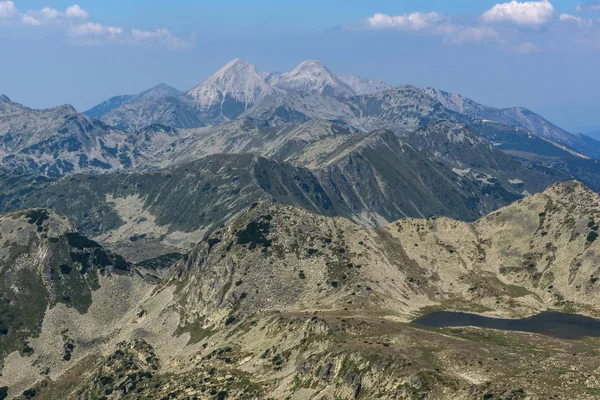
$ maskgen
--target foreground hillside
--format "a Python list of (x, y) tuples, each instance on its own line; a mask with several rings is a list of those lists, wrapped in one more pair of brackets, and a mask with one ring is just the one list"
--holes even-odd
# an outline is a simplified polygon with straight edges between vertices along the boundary
[[(162, 283), (152, 283), (139, 272), (101, 277), (87, 312), (49, 303), (40, 330), (27, 339), (32, 352), (7, 348), (0, 383), (10, 395), (41, 398), (173, 398), (271, 398), (312, 399), (353, 398), (452, 399), (498, 399), (595, 398), (600, 388), (594, 377), (599, 339), (563, 340), (538, 335), (467, 328), (437, 330), (411, 325), (412, 318), (433, 309), (468, 311), (491, 316), (524, 317), (547, 309), (600, 315), (598, 222), (600, 218), (600, 197), (577, 182), (555, 185), (469, 224), (445, 218), (422, 220), (406, 219), (381, 228), (363, 228), (344, 219), (318, 216), (298, 208), (275, 203), (258, 203), (231, 218), (173, 266)], [(68, 332), (71, 355), (65, 363), (62, 345), (55, 344), (60, 332)], [(15, 271), (22, 258), (9, 259), (2, 271)], [(106, 297), (120, 287), (132, 287), (119, 298)], [(102, 310), (115, 310), (111, 322), (102, 319)], [(35, 222), (19, 222), (33, 228), (33, 237), (39, 234)], [(51, 291), (61, 281), (46, 282)], [(12, 221), (13, 214), (3, 216), (3, 221)], [(89, 329), (103, 322), (105, 329)]]
[(75, 354), (85, 355), (97, 352), (99, 347), (118, 329), (122, 317), (135, 307), (135, 299), (144, 297), (150, 286), (134, 268), (120, 256), (105, 250), (98, 244), (75, 231), (72, 224), (64, 217), (46, 209), (33, 209), (0, 215), (0, 291), (1, 295), (0, 314), (0, 363), (3, 367), (0, 382), (8, 381), (20, 385), (30, 385), (41, 377), (57, 378), (74, 365)]

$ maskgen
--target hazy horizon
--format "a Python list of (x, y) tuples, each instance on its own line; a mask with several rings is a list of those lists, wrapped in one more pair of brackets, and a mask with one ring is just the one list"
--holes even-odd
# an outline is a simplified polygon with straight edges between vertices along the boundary
[(227, 1), (216, 4), (205, 2), (127, 1), (123, 2), (55, 1), (42, 10), (37, 1), (0, 1), (0, 28), (3, 38), (0, 48), (8, 62), (0, 64), (0, 91), (16, 101), (35, 108), (45, 108), (67, 103), (83, 111), (113, 96), (140, 92), (162, 82), (184, 91), (199, 83), (233, 58), (241, 58), (257, 67), (258, 71), (288, 71), (305, 59), (319, 59), (335, 72), (380, 79), (392, 85), (411, 84), (421, 87), (431, 86), (461, 94), (487, 105), (499, 107), (525, 106), (574, 133), (600, 128), (597, 113), (600, 103), (597, 68), (600, 63), (600, 7), (594, 3), (587, 4), (561, 0), (524, 2), (470, 1), (445, 2), (437, 0), (396, 2), (379, 0), (365, 4), (355, 1), (330, 1), (325, 4), (309, 1), (294, 4), (263, 0), (249, 4), (239, 1)]

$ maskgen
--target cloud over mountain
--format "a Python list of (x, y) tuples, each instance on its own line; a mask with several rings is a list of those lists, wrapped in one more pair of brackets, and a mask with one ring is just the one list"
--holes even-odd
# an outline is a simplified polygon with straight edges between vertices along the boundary
[(554, 13), (554, 6), (547, 0), (527, 2), (519, 2), (515, 0), (508, 3), (499, 3), (482, 15), (482, 20), (488, 23), (505, 22), (528, 26), (540, 26), (551, 21)]

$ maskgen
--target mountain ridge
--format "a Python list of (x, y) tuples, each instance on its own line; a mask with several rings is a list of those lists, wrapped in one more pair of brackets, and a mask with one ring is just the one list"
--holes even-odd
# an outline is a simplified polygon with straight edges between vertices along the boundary
[(488, 120), (515, 125), (537, 134), (542, 137), (552, 140), (571, 147), (575, 150), (593, 158), (600, 158), (600, 143), (591, 138), (588, 140), (578, 135), (570, 133), (562, 129), (548, 121), (539, 115), (523, 107), (496, 108), (483, 105), (461, 95), (447, 92), (436, 88), (429, 87), (421, 90), (431, 96), (442, 103), (445, 107), (454, 111), (470, 116), (475, 116), (483, 120)]
[[(11, 390), (33, 388), (42, 395), (56, 389), (70, 397), (95, 396), (108, 392), (117, 396), (161, 396), (210, 398), (221, 392), (232, 398), (264, 398), (331, 394), (343, 398), (359, 396), (386, 398), (440, 397), (457, 400), (468, 398), (540, 398), (555, 396), (567, 385), (568, 395), (587, 400), (594, 397), (576, 381), (564, 383), (557, 372), (569, 365), (573, 377), (587, 377), (597, 366), (593, 340), (572, 342), (539, 335), (464, 327), (443, 329), (425, 328), (409, 323), (416, 316), (434, 309), (471, 312), (494, 317), (519, 318), (547, 310), (575, 310), (586, 315), (599, 315), (598, 269), (593, 260), (600, 243), (588, 234), (597, 228), (599, 196), (577, 182), (560, 183), (470, 223), (445, 218), (427, 219), (404, 219), (379, 228), (362, 228), (342, 218), (329, 218), (276, 202), (259, 202), (235, 214), (219, 230), (208, 235), (171, 268), (164, 283), (149, 286), (125, 299), (131, 308), (105, 327), (116, 336), (104, 342), (102, 353), (97, 343), (86, 348), (78, 344), (87, 335), (82, 329), (86, 315), (70, 317), (69, 340), (75, 345), (72, 356), (75, 363), (90, 355), (101, 353), (95, 362), (74, 368), (66, 375), (62, 352), (53, 351), (40, 358), (51, 333), (64, 328), (62, 320), (47, 320), (38, 338), (29, 340), (35, 352), (29, 356), (12, 353), (2, 377)], [(63, 365), (50, 379), (35, 373), (25, 382), (14, 377), (17, 363), (23, 368)], [(523, 374), (537, 367), (541, 374)]]

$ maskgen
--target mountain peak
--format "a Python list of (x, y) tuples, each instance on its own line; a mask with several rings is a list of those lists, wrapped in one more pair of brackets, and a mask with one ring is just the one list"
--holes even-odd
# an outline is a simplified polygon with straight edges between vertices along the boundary
[(239, 74), (240, 73), (244, 73), (254, 75), (254, 74), (259, 75), (254, 65), (247, 62), (238, 58), (236, 58), (229, 62), (215, 73), (209, 79), (213, 77), (219, 77), (228, 74), (235, 73)]
[(292, 72), (297, 71), (304, 71), (308, 70), (315, 71), (321, 71), (329, 73), (331, 73), (327, 67), (321, 61), (315, 60), (308, 60), (299, 64)]
[(164, 83), (160, 83), (156, 85), (147, 90), (151, 91), (162, 90), (166, 90), (175, 89), (172, 87)]
[(559, 182), (556, 183), (547, 188), (543, 193), (545, 195), (552, 198), (562, 198), (566, 200), (572, 201), (589, 197), (593, 197), (594, 202), (597, 201), (598, 196), (590, 189), (582, 183), (578, 181), (574, 180), (573, 181)]
[(135, 101), (142, 99), (159, 99), (171, 96), (177, 96), (181, 93), (176, 89), (164, 83), (160, 83), (145, 91), (137, 95), (133, 96), (132, 100)]
[[(227, 119), (235, 118), (249, 106), (271, 95), (282, 93), (266, 83), (263, 76), (259, 74), (254, 66), (240, 59), (236, 58), (228, 63), (200, 84), (189, 91), (188, 95), (194, 99), (200, 106), (206, 109), (216, 106), (221, 106), (220, 114)], [(229, 107), (225, 103), (229, 101)]]
[(4, 102), (7, 103), (11, 102), (10, 98), (7, 96), (3, 94), (1, 95), (0, 96), (0, 102)]
[(68, 104), (64, 104), (54, 108), (57, 112), (67, 114), (79, 114), (75, 108), (72, 105)]
[(270, 83), (286, 91), (328, 95), (330, 96), (345, 97), (353, 96), (357, 93), (341, 79), (331, 72), (322, 62), (315, 60), (309, 60), (301, 63), (291, 71), (273, 78)]

